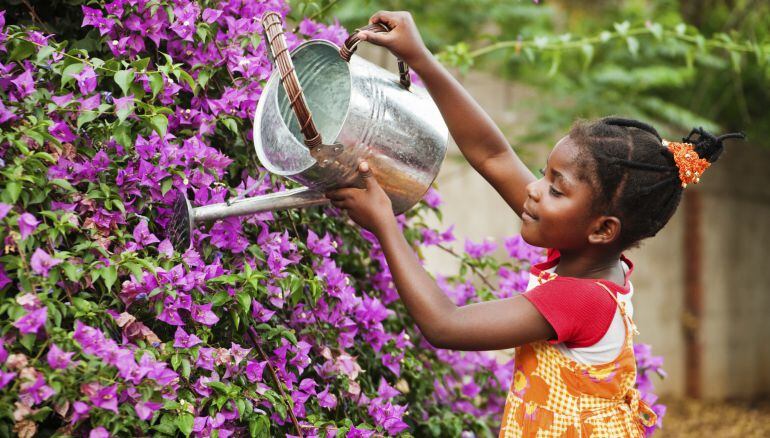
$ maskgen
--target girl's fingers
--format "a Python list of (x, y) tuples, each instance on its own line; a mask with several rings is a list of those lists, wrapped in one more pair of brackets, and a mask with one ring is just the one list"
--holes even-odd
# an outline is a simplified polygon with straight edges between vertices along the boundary
[(339, 189), (338, 190), (334, 190), (332, 191), (326, 192), (325, 197), (333, 201), (340, 201), (344, 200), (348, 198), (348, 194), (343, 190)]
[(343, 210), (347, 210), (349, 208), (349, 204), (348, 201), (344, 200), (345, 201), (331, 201), (332, 205), (339, 209)]
[(397, 13), (390, 11), (383, 11), (376, 12), (369, 20), (370, 24), (383, 23), (392, 28), (397, 24)]

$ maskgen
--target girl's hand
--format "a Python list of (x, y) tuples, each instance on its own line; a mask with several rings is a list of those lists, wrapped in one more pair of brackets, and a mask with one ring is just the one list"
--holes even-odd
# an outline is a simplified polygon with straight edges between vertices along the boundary
[(365, 184), (366, 189), (350, 188), (345, 188), (328, 191), (325, 195), (335, 207), (345, 210), (350, 218), (360, 226), (376, 234), (390, 221), (395, 219), (392, 208), (391, 200), (373, 176), (367, 162), (361, 162), (358, 168), (359, 173)]
[(369, 31), (363, 31), (359, 33), (359, 39), (363, 41), (368, 41), (374, 44), (387, 48), (396, 56), (411, 66), (418, 63), (422, 58), (430, 56), (430, 53), (424, 44), (417, 28), (410, 13), (402, 11), (398, 12), (384, 11), (379, 11), (369, 19), (370, 24), (382, 23), (388, 26), (392, 31), (384, 33), (376, 33)]

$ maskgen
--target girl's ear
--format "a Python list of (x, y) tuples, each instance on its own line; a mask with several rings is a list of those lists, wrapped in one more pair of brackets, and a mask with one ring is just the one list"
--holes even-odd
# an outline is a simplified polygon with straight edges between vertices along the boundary
[(593, 244), (599, 244), (604, 245), (613, 243), (619, 239), (621, 228), (621, 223), (618, 217), (612, 216), (601, 216), (595, 220), (591, 233), (588, 237), (589, 242)]

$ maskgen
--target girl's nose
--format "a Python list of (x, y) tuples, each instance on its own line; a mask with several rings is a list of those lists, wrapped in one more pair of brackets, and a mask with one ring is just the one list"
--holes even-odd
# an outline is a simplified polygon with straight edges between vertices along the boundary
[(538, 192), (537, 186), (537, 182), (539, 181), (533, 181), (526, 186), (526, 189), (528, 197), (529, 197), (535, 201), (539, 201), (540, 197), (539, 190)]

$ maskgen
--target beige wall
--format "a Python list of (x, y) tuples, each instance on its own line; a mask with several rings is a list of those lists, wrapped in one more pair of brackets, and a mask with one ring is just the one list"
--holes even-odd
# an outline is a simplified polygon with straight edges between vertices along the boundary
[[(703, 197), (703, 248), (705, 308), (702, 324), (703, 348), (702, 385), (704, 396), (716, 398), (770, 394), (770, 265), (766, 258), (770, 244), (770, 150), (735, 142), (729, 145), (730, 149), (708, 173), (701, 185), (689, 189), (701, 190)], [(654, 354), (663, 355), (668, 378), (655, 383), (660, 395), (683, 395), (685, 390), (684, 342), (682, 324), (684, 291), (683, 260), (684, 220), (681, 208), (660, 234), (629, 253), (629, 258), (635, 263), (634, 286), (635, 319), (641, 333), (637, 341), (652, 344)], [(498, 243), (519, 232), (520, 220), (492, 188), (466, 162), (455, 145), (450, 143), (448, 154), (437, 180), (438, 189), (444, 199), (442, 228), (455, 223), (455, 250), (461, 250), (465, 237), (475, 241), (492, 236)], [(489, 74), (473, 72), (460, 80), (510, 138), (525, 131), (532, 115), (511, 109), (518, 98), (531, 95), (532, 91), (520, 86), (502, 81)], [(433, 273), (456, 273), (457, 260), (436, 248), (425, 251), (427, 268)], [(530, 151), (522, 159), (531, 166), (543, 163), (550, 147), (544, 144), (542, 150)], [(361, 51), (364, 56), (381, 62), (391, 69), (391, 58), (369, 47)]]

